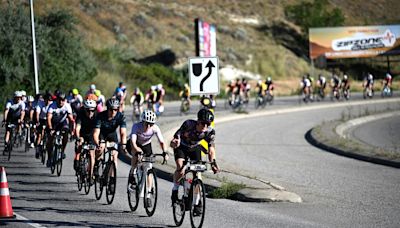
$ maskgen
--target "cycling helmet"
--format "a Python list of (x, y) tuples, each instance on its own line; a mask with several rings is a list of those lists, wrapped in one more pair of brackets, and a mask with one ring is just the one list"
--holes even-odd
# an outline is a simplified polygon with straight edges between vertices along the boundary
[(134, 91), (134, 94), (139, 94), (140, 92), (140, 90), (137, 86)]
[(28, 102), (33, 102), (34, 101), (34, 97), (30, 95), (30, 96), (27, 97)]
[(79, 90), (75, 88), (72, 90), (72, 94), (74, 95), (78, 95), (79, 94)]
[(94, 94), (98, 97), (100, 97), (101, 93), (101, 91), (99, 90), (95, 90), (95, 93)]
[(22, 90), (20, 91), (22, 96), (26, 96), (26, 91)]
[(144, 122), (150, 123), (154, 124), (156, 121), (156, 115), (153, 111), (149, 110), (146, 110), (142, 112), (141, 116), (141, 120)]
[(94, 94), (88, 94), (85, 99), (88, 100), (92, 100), (97, 101), (98, 99), (98, 97)]
[(120, 102), (116, 99), (111, 99), (113, 98), (109, 99), (108, 98), (106, 105), (107, 105), (107, 109), (118, 109), (120, 105)]
[(349, 76), (345, 75), (343, 76), (344, 80), (348, 79), (348, 77)]
[(65, 100), (66, 98), (66, 94), (62, 92), (61, 92), (57, 95), (57, 99), (61, 100)]
[(160, 90), (164, 87), (163, 86), (162, 84), (158, 84), (157, 87), (158, 90)]
[(211, 123), (214, 119), (214, 115), (210, 110), (203, 108), (204, 109), (200, 109), (197, 114), (198, 120), (199, 121), (203, 121), (209, 123)]
[(272, 80), (271, 77), (267, 77), (267, 82), (270, 82)]
[(91, 84), (90, 87), (91, 90), (95, 90), (96, 88), (97, 87), (93, 84)]
[(89, 109), (93, 109), (97, 107), (96, 101), (92, 100), (87, 100), (89, 99), (85, 100), (83, 106), (84, 104), (84, 108)]
[(155, 85), (151, 86), (151, 91), (155, 91), (157, 87), (158, 86), (153, 86)]
[(22, 97), (22, 92), (20, 91), (15, 91), (14, 93), (14, 97)]

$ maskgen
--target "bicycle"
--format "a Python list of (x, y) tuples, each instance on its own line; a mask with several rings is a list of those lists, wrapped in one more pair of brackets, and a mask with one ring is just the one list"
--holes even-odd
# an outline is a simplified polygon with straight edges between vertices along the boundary
[(58, 130), (55, 132), (55, 136), (53, 142), (53, 153), (51, 167), (51, 174), (54, 174), (55, 170), (57, 170), (57, 176), (60, 176), (61, 174), (63, 163), (63, 142), (62, 144), (63, 138), (64, 133), (65, 135), (65, 130)]
[(265, 96), (261, 95), (263, 94), (258, 94), (255, 100), (255, 109), (257, 109), (261, 107), (261, 108), (265, 108), (266, 104), (266, 100)]
[(31, 122), (29, 122), (29, 123), (25, 128), (24, 135), (25, 133), (25, 152), (28, 152), (31, 145), (31, 143), (35, 141), (35, 137), (36, 125)]
[[(106, 148), (103, 154), (103, 159), (98, 160), (97, 164), (95, 165), (94, 172), (95, 193), (96, 199), (99, 201), (102, 195), (104, 186), (106, 187), (106, 199), (108, 204), (112, 203), (115, 195), (117, 174), (114, 160), (112, 160), (112, 151), (116, 151), (118, 150), (117, 146), (118, 144), (114, 142), (106, 142)], [(102, 140), (101, 143), (105, 143)]]
[(381, 96), (382, 98), (387, 97), (391, 97), (392, 95), (392, 91), (390, 87), (386, 84), (385, 84), (382, 89), (381, 94)]
[(140, 115), (141, 105), (137, 103), (135, 103), (134, 102), (133, 107), (132, 122), (135, 123), (140, 121)]
[(79, 159), (78, 168), (76, 174), (77, 178), (78, 190), (81, 191), (83, 187), (85, 191), (86, 196), (89, 192), (91, 187), (91, 166), (92, 162), (91, 160), (90, 151), (96, 149), (95, 145), (84, 142), (82, 146), (82, 148)]
[[(138, 165), (136, 169), (136, 175), (134, 175), (135, 180), (135, 184), (131, 184), (129, 178), (128, 179), (127, 191), (129, 207), (130, 207), (131, 211), (136, 211), (139, 203), (139, 198), (143, 198), (144, 207), (147, 215), (150, 217), (153, 215), (156, 209), (158, 193), (157, 180), (156, 172), (153, 168), (153, 164), (156, 160), (156, 156), (163, 156), (164, 158), (162, 164), (165, 164), (165, 154), (153, 154), (149, 156), (140, 156), (142, 157), (139, 161)], [(133, 173), (131, 169), (130, 173)]]
[[(7, 126), (8, 129), (10, 130), (9, 141), (5, 146), (5, 151), (4, 149), (3, 155), (7, 155), (5, 154), (8, 153), (8, 161), (9, 161), (11, 157), (11, 153), (15, 144), (16, 144), (17, 139), (16, 135), (17, 133), (16, 131), (17, 125), (16, 125), (12, 123), (8, 123)], [(4, 127), (4, 122), (3, 125)]]
[[(202, 161), (187, 161), (183, 168), (185, 172), (184, 176), (180, 179), (179, 183), (178, 196), (175, 202), (172, 203), (174, 221), (177, 227), (178, 226), (182, 225), (185, 215), (185, 211), (190, 211), (190, 219), (192, 227), (202, 227), (204, 220), (205, 216), (206, 202), (206, 192), (205, 187), (201, 179), (201, 173), (207, 171), (207, 167), (206, 164), (211, 164), (210, 162)], [(192, 174), (192, 179), (188, 178), (189, 174)]]
[(182, 98), (180, 109), (180, 115), (189, 113), (190, 109), (190, 104), (188, 98)]
[(43, 133), (41, 141), (38, 146), (37, 144), (36, 150), (37, 150), (41, 161), (43, 165), (45, 164), (47, 149), (47, 140), (48, 134), (46, 130), (45, 131), (45, 126), (43, 126)]

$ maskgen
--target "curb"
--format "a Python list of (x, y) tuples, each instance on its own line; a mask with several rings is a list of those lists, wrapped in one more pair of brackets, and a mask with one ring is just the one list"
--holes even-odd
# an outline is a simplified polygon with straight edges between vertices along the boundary
[(335, 154), (359, 160), (387, 166), (396, 168), (400, 168), (400, 162), (393, 161), (389, 160), (365, 155), (357, 153), (354, 152), (349, 149), (340, 149), (332, 145), (322, 142), (323, 140), (318, 137), (315, 132), (315, 128), (311, 128), (305, 135), (305, 139), (312, 145), (316, 147)]

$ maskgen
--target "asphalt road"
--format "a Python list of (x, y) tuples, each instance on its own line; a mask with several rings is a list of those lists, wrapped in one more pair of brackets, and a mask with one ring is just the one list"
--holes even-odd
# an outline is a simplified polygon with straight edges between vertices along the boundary
[[(341, 118), (344, 113), (350, 112), (356, 115), (365, 111), (366, 105), (352, 107), (349, 103), (341, 107), (289, 112), (284, 114), (238, 120), (217, 124), (217, 148), (219, 165), (227, 170), (234, 170), (245, 175), (254, 176), (277, 183), (298, 194), (303, 198), (304, 202), (299, 204), (287, 203), (245, 203), (222, 199), (207, 199), (207, 211), (204, 227), (378, 227), (398, 227), (400, 223), (398, 203), (400, 199), (398, 190), (400, 186), (400, 170), (346, 158), (317, 149), (308, 144), (304, 138), (306, 131), (324, 121)], [(18, 215), (17, 219), (0, 222), (10, 227), (27, 227), (33, 225), (49, 227), (53, 226), (70, 227), (90, 226), (95, 227), (165, 227), (174, 226), (170, 204), (170, 191), (172, 183), (159, 177), (159, 200), (156, 213), (152, 218), (147, 218), (141, 203), (137, 212), (130, 213), (126, 196), (126, 185), (129, 166), (120, 162), (118, 169), (117, 192), (113, 204), (107, 206), (104, 197), (99, 201), (95, 201), (93, 191), (88, 195), (78, 192), (72, 169), (72, 145), (69, 145), (61, 178), (51, 175), (49, 170), (35, 160), (33, 150), (26, 153), (18, 151), (14, 154), (11, 161), (7, 162), (3, 156), (0, 157), (0, 164), (6, 168), (14, 212)], [(178, 102), (174, 102), (166, 107), (166, 113), (160, 119), (160, 125), (164, 132), (179, 125), (183, 119), (195, 116), (196, 108), (186, 117), (179, 116)], [(294, 106), (301, 108), (319, 107), (319, 102), (308, 105), (299, 105), (296, 97), (278, 99), (270, 109), (281, 109)], [(369, 104), (368, 110), (386, 110), (390, 104)], [(239, 115), (217, 108), (217, 116)], [(186, 218), (183, 227), (189, 227), (188, 217)], [(29, 221), (21, 220), (21, 215)]]
[(400, 153), (400, 120), (399, 116), (394, 116), (396, 117), (387, 118), (366, 123), (351, 130), (351, 133), (354, 138), (366, 144), (381, 148), (386, 150)]

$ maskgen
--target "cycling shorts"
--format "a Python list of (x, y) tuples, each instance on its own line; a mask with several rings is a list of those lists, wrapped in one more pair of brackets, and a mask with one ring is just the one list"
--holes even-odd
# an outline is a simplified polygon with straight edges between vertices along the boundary
[(39, 132), (44, 131), (42, 130), (46, 127), (47, 121), (46, 119), (39, 119), (39, 124), (37, 129)]
[(104, 140), (105, 141), (118, 143), (118, 137), (116, 132), (113, 132), (106, 135), (101, 133), (100, 131), (100, 137), (99, 135), (100, 141)]
[(93, 135), (94, 134), (83, 134), (79, 136), (81, 137), (85, 140), (83, 141), (86, 142), (89, 144), (94, 144)]
[(175, 160), (182, 158), (186, 160), (188, 159), (186, 158), (190, 158), (191, 161), (200, 161), (201, 159), (201, 154), (202, 150), (201, 145), (195, 146), (197, 147), (190, 148), (183, 145), (180, 145), (178, 148), (174, 149), (174, 154)]
[[(138, 145), (139, 148), (142, 149), (143, 153), (143, 156), (151, 156), (153, 154), (152, 149), (151, 143), (149, 143), (145, 145)], [(134, 153), (133, 150), (132, 153)]]

